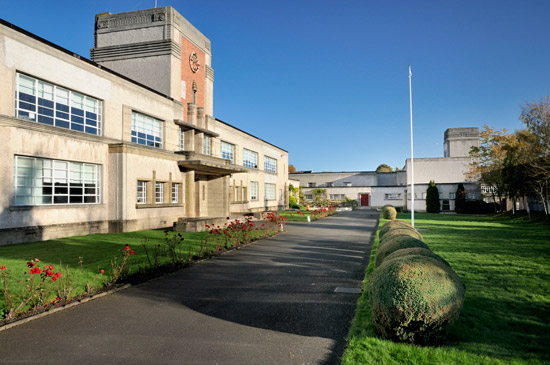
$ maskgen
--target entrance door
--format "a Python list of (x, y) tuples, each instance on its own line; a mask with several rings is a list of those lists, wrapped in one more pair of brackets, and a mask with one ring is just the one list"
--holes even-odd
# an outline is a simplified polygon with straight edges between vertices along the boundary
[(360, 196), (361, 206), (369, 206), (369, 194), (361, 194)]

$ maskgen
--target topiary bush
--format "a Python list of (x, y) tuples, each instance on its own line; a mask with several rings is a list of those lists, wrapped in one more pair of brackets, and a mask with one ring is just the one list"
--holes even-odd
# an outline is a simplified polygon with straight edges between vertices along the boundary
[(387, 260), (371, 274), (368, 284), (368, 295), (373, 314), (375, 327), (382, 336), (390, 340), (421, 344), (427, 344), (437, 342), (444, 337), (448, 329), (458, 316), (463, 305), (465, 288), (464, 284), (455, 272), (449, 267), (436, 259), (419, 255), (405, 255), (391, 260)]
[(380, 266), (386, 257), (393, 252), (402, 249), (406, 248), (419, 247), (429, 249), (429, 247), (422, 241), (416, 238), (406, 235), (401, 235), (394, 238), (380, 245), (376, 254), (375, 263), (375, 267)]
[(382, 210), (382, 214), (384, 219), (388, 219), (393, 220), (395, 219), (397, 215), (397, 211), (396, 210), (393, 206), (389, 205), (385, 205)]
[(394, 228), (400, 228), (404, 227), (408, 228), (412, 228), (412, 226), (407, 222), (400, 220), (394, 219), (396, 220), (391, 220), (387, 222), (380, 228), (379, 237), (381, 238), (389, 231)]
[(419, 247), (413, 247), (411, 248), (399, 249), (386, 256), (385, 260), (390, 260), (404, 256), (411, 255), (430, 257), (435, 259), (450, 267), (450, 264), (440, 256), (431, 251), (431, 250)]
[(423, 241), (423, 238), (421, 234), (413, 228), (411, 227), (398, 227), (400, 228), (396, 228), (392, 229), (385, 234), (384, 235), (380, 240), (380, 245), (381, 245), (386, 242), (390, 238), (395, 236), (406, 235), (416, 238)]

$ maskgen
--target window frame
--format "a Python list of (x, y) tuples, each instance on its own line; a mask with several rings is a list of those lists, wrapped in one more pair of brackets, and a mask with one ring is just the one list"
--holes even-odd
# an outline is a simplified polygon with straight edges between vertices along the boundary
[[(221, 141), (220, 146), (220, 154), (223, 159), (229, 160), (231, 164), (235, 164), (235, 145), (231, 143), (225, 141)], [(231, 150), (232, 151), (224, 151), (224, 146), (229, 146)]]
[[(101, 136), (103, 132), (103, 101), (99, 99), (77, 91), (16, 71), (15, 98), (15, 117), (29, 121), (87, 134)], [(21, 78), (33, 83), (31, 94), (24, 92)]]
[(251, 201), (255, 201), (259, 200), (259, 182), (255, 181), (251, 181), (250, 184), (250, 199)]
[(154, 195), (155, 199), (155, 204), (164, 204), (164, 184), (166, 183), (157, 181), (155, 183), (155, 191)]
[[(144, 146), (162, 149), (163, 147), (163, 121), (151, 116), (132, 109), (131, 120), (131, 142)], [(158, 136), (154, 134), (152, 133), (158, 133)]]
[(177, 204), (179, 203), (180, 189), (180, 185), (182, 184), (178, 183), (172, 182), (171, 199), (172, 204)]
[(270, 173), (277, 173), (277, 159), (273, 158), (269, 156), (264, 156), (264, 171)]
[[(15, 155), (14, 160), (12, 206), (44, 206), (67, 205), (96, 205), (102, 202), (102, 165), (82, 162), (19, 155)], [(78, 197), (81, 201), (76, 201)]]
[(248, 168), (257, 169), (258, 167), (258, 158), (259, 156), (257, 152), (250, 150), (246, 148), (243, 148), (243, 166)]
[(211, 155), (212, 152), (211, 147), (212, 144), (211, 137), (212, 136), (204, 135), (203, 140), (203, 154), (206, 155)]
[[(147, 204), (147, 189), (148, 181), (142, 180), (138, 180), (137, 183), (137, 197), (136, 204)], [(141, 188), (140, 190), (140, 186), (141, 184)]]
[[(275, 201), (276, 199), (276, 184), (270, 183), (265, 183), (264, 190), (264, 197), (265, 201)], [(271, 195), (271, 191), (272, 189), (272, 193)], [(268, 188), (269, 186), (269, 190)]]

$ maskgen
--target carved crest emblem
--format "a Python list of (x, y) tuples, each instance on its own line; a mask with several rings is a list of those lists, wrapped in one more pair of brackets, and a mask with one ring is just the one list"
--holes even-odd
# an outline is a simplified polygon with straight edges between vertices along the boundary
[(195, 73), (199, 70), (200, 64), (198, 57), (196, 53), (197, 52), (192, 52), (189, 57), (189, 61), (190, 67), (193, 73)]

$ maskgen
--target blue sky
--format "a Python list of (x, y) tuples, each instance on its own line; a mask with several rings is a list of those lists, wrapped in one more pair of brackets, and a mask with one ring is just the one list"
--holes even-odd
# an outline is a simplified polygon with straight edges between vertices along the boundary
[[(158, 0), (158, 6), (172, 6), (211, 40), (215, 73), (214, 96), (214, 113), (216, 117), (289, 151), (290, 162), (299, 170), (330, 171), (374, 170), (381, 162), (400, 168), (410, 153), (408, 65), (412, 64), (415, 157), (438, 157), (443, 155), (443, 132), (450, 127), (481, 127), (485, 124), (512, 130), (523, 127), (518, 117), (524, 102), (538, 100), (550, 94), (550, 47), (549, 38), (550, 0), (377, 1), (373, 0), (281, 0), (273, 1), (239, 0), (170, 1)], [(41, 37), (86, 57), (93, 46), (94, 15), (108, 10), (113, 13), (154, 7), (155, 0), (79, 1), (0, 1), (0, 17)]]

